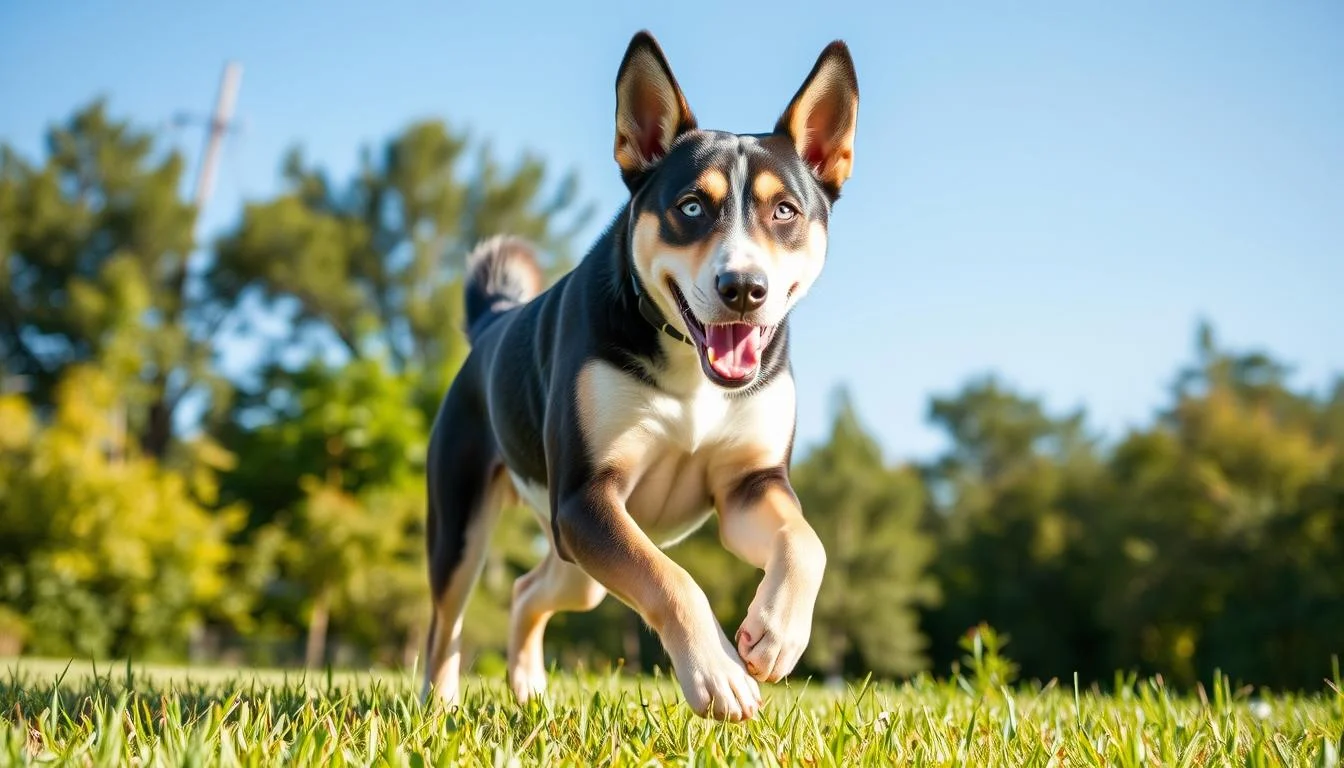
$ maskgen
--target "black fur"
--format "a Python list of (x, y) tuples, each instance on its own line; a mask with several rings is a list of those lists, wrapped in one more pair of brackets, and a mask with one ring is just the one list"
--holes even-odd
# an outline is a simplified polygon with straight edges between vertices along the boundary
[[(646, 147), (655, 157), (632, 165), (616, 150), (631, 197), (579, 264), (544, 292), (532, 247), (517, 239), (495, 239), (481, 245), (469, 258), (465, 292), (466, 326), (472, 349), (444, 399), (432, 429), (427, 462), (429, 500), (428, 541), (431, 583), (437, 601), (462, 564), (467, 534), (480, 512), (490, 482), (504, 471), (548, 490), (552, 533), (558, 556), (569, 562), (608, 559), (619, 542), (621, 494), (631, 483), (619, 468), (596, 465), (580, 424), (577, 400), (580, 371), (596, 359), (650, 387), (661, 388), (670, 364), (664, 345), (684, 343), (669, 337), (640, 308), (640, 296), (666, 287), (645, 285), (638, 274), (631, 241), (636, 220), (657, 217), (659, 239), (670, 247), (690, 247), (722, 234), (723, 222), (714, 215), (698, 220), (678, 216), (679, 202), (690, 194), (709, 201), (696, 186), (706, 169), (718, 169), (731, 183), (717, 204), (736, 204), (753, 236), (791, 254), (807, 245), (810, 225), (826, 225), (839, 187), (823, 182), (800, 155), (783, 117), (774, 133), (754, 135), (699, 130), (653, 38), (641, 33), (632, 42), (618, 76), (618, 94), (632, 56), (652, 56), (656, 66), (640, 66), (653, 83), (636, 83), (636, 99), (674, 91), (679, 107), (670, 144)], [(752, 377), (735, 389), (719, 382), (725, 399), (750, 398), (779, 377), (789, 375), (787, 316), (776, 324)], [(792, 439), (781, 465), (747, 473), (730, 493), (733, 504), (750, 504), (775, 485), (788, 489), (787, 468)], [(750, 180), (767, 173), (777, 179), (789, 204), (800, 209), (797, 222), (770, 219), (773, 201), (754, 201)], [(630, 132), (641, 146), (659, 136), (640, 127)], [(791, 424), (794, 413), (779, 414)]]

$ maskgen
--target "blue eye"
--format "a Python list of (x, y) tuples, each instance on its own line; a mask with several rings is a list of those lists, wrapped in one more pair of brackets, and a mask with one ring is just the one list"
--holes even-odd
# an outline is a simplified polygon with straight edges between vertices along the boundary
[(704, 211), (703, 207), (699, 201), (693, 199), (689, 199), (680, 203), (678, 207), (681, 213), (689, 218), (696, 218), (702, 215)]
[(790, 221), (798, 215), (797, 209), (787, 202), (782, 202), (776, 205), (774, 212), (774, 221)]

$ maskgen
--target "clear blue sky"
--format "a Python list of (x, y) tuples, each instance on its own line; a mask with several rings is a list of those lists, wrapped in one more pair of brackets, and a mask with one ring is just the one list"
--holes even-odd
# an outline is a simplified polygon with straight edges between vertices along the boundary
[[(857, 62), (862, 94), (855, 171), (833, 218), (829, 267), (795, 317), (795, 361), (800, 389), (800, 439), (805, 446), (826, 432), (832, 385), (847, 381), (892, 459), (927, 455), (942, 443), (925, 422), (928, 398), (989, 370), (1058, 409), (1087, 405), (1095, 426), (1112, 438), (1152, 417), (1178, 364), (1189, 359), (1196, 319), (1207, 316), (1231, 346), (1267, 348), (1296, 366), (1301, 384), (1321, 388), (1344, 364), (1344, 2), (1333, 0), (1276, 2), (768, 3), (746, 5), (607, 3), (290, 2), (172, 3), (126, 0), (114, 3), (0, 2), (0, 138), (36, 157), (44, 128), (97, 94), (109, 95), (114, 113), (162, 126), (178, 110), (207, 111), (226, 57), (245, 65), (239, 108), (248, 129), (226, 152), (206, 231), (217, 232), (235, 218), (241, 200), (274, 192), (281, 152), (296, 141), (339, 175), (350, 171), (360, 145), (379, 141), (415, 117), (440, 116), (487, 136), (505, 156), (528, 148), (580, 173), (584, 191), (601, 209), (585, 237), (594, 237), (624, 197), (610, 152), (614, 73), (630, 34), (646, 26), (660, 39), (702, 125), (740, 131), (767, 130), (829, 39), (846, 38)], [(179, 139), (195, 159), (200, 135), (184, 131)]]

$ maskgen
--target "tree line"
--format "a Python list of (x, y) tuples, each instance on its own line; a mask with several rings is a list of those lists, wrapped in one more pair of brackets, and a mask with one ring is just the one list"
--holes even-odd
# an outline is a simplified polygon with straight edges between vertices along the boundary
[[(591, 218), (573, 173), (554, 175), (540, 157), (503, 164), (483, 144), (439, 121), (414, 123), (376, 147), (363, 149), (351, 178), (335, 180), (295, 149), (282, 161), (280, 193), (245, 205), (230, 228), (211, 242), (197, 243), (195, 210), (182, 199), (185, 161), (156, 137), (94, 101), (50, 129), (42, 157), (30, 158), (0, 144), (0, 653), (276, 664), (412, 664), (421, 651), (428, 618), (424, 536), (423, 461), (427, 432), (441, 396), (464, 358), (461, 282), (464, 255), (479, 238), (510, 231), (541, 243), (554, 277), (573, 262), (576, 234)], [(836, 393), (830, 434), (794, 458), (794, 487), (828, 551), (829, 565), (801, 675), (899, 677), (948, 671), (958, 664), (968, 629), (992, 625), (1023, 678), (1107, 681), (1120, 669), (1191, 685), (1220, 669), (1237, 680), (1279, 687), (1316, 687), (1344, 643), (1344, 380), (1321, 393), (1293, 387), (1288, 366), (1263, 352), (1226, 349), (1201, 325), (1188, 364), (1174, 373), (1167, 401), (1149, 423), (1104, 441), (1082, 412), (1052, 413), (1040, 400), (987, 375), (932, 399), (926, 416), (946, 437), (947, 449), (929, 462), (891, 464), (844, 391)], [(479, 672), (501, 671), (511, 582), (539, 559), (544, 543), (528, 513), (506, 514), (465, 624), (465, 642)], [(655, 639), (627, 607), (611, 599), (591, 613), (558, 616), (548, 634), (548, 649), (562, 664), (668, 666)], [(702, 583), (725, 626), (735, 629), (760, 576), (722, 550), (713, 523), (670, 552)]]

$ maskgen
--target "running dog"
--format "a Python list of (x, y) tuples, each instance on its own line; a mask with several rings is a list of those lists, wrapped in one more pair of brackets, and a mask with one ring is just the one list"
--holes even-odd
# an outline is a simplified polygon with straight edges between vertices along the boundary
[[(770, 133), (745, 135), (700, 129), (659, 45), (647, 31), (633, 36), (616, 75), (615, 159), (631, 197), (581, 263), (547, 290), (529, 243), (503, 236), (482, 242), (468, 258), (464, 311), (472, 350), (441, 404), (428, 450), (428, 556), (433, 605), (424, 696), (458, 700), (462, 618), (501, 508), (525, 501), (541, 520), (551, 546), (542, 563), (514, 583), (508, 658), (509, 683), (520, 702), (544, 692), (543, 633), (554, 612), (593, 610), (609, 591), (635, 610), (663, 642), (688, 705), (700, 716), (736, 721), (751, 718), (762, 703), (758, 682), (777, 681), (792, 671), (809, 641), (813, 610), (825, 567), (824, 547), (805, 520), (787, 476), (795, 428), (795, 387), (788, 358), (788, 315), (823, 270), (830, 212), (851, 172), (858, 103), (857, 79), (848, 48), (839, 40), (828, 45)], [(663, 552), (717, 512), (723, 546), (765, 573), (733, 642), (724, 634), (702, 589)]]

